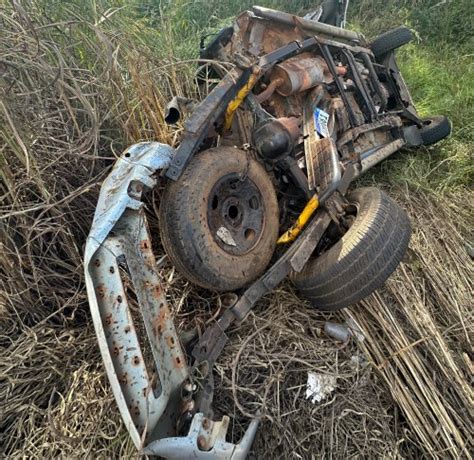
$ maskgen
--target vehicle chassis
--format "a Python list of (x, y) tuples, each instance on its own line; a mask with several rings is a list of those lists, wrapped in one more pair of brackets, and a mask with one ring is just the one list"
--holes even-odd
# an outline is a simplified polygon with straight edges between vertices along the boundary
[[(177, 149), (155, 142), (146, 142), (134, 145), (125, 151), (102, 186), (96, 212), (85, 250), (85, 278), (92, 316), (105, 366), (119, 410), (135, 444), (142, 454), (155, 455), (167, 458), (242, 459), (246, 457), (256, 432), (258, 420), (253, 420), (239, 444), (228, 443), (225, 439), (229, 418), (225, 415), (221, 421), (213, 421), (212, 402), (214, 390), (212, 368), (228, 340), (226, 332), (232, 324), (243, 320), (261, 297), (273, 289), (292, 272), (302, 270), (337, 210), (337, 200), (344, 196), (353, 179), (403, 146), (422, 144), (417, 130), (422, 124), (416, 113), (392, 53), (382, 64), (375, 62), (373, 54), (360, 34), (254, 6), (253, 17), (299, 27), (308, 37), (301, 41), (294, 41), (259, 57), (250, 53), (234, 55), (235, 68), (227, 73), (187, 120), (182, 141)], [(143, 192), (153, 188), (160, 176), (176, 181), (194, 154), (198, 152), (212, 127), (232, 120), (237, 103), (252, 104), (254, 96), (250, 92), (261, 77), (276, 64), (315, 48), (319, 49), (326, 62), (351, 124), (347, 135), (338, 140), (337, 149), (350, 151), (352, 142), (363, 133), (385, 126), (394, 133), (394, 141), (377, 148), (372, 148), (356, 157), (349, 155), (341, 171), (333, 149), (325, 153), (325, 183), (318, 193), (319, 209), (303, 231), (273, 266), (239, 296), (233, 293), (222, 296), (223, 312), (214, 324), (208, 328), (194, 345), (189, 357), (184, 353), (158, 275), (142, 199)], [(369, 71), (369, 81), (383, 104), (386, 99), (379, 83), (379, 73), (388, 72), (396, 84), (394, 91), (399, 99), (396, 111), (379, 113), (355, 62), (355, 56), (363, 60)], [(158, 376), (157, 384), (145, 363), (145, 356), (138, 330), (133, 321), (128, 292), (121, 274), (125, 267), (130, 276), (143, 321)], [(335, 48), (343, 53), (363, 104), (364, 122), (358, 122), (346, 97), (343, 79), (338, 75), (332, 53)], [(402, 125), (400, 116), (412, 122)]]

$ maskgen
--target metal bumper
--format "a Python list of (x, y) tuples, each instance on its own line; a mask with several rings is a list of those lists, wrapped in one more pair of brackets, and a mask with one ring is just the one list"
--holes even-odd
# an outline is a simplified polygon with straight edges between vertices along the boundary
[[(199, 412), (195, 414), (188, 409), (193, 406), (193, 383), (156, 270), (156, 265), (141, 197), (144, 190), (152, 188), (156, 182), (155, 174), (169, 165), (174, 152), (170, 146), (154, 142), (145, 142), (132, 146), (119, 158), (102, 186), (91, 230), (86, 243), (84, 264), (87, 291), (93, 321), (107, 374), (122, 417), (135, 445), (143, 453), (170, 458), (244, 459), (253, 441), (258, 421), (253, 421), (241, 443), (237, 445), (225, 442), (228, 418), (223, 416), (222, 421), (212, 421)], [(193, 416), (188, 435), (183, 437), (176, 436), (181, 417), (184, 411)]]

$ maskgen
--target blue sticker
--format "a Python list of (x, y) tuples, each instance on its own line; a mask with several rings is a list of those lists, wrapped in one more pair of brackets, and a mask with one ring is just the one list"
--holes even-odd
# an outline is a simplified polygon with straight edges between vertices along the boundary
[(318, 108), (314, 111), (314, 121), (316, 130), (320, 136), (327, 138), (330, 137), (328, 128), (329, 114), (322, 110)]

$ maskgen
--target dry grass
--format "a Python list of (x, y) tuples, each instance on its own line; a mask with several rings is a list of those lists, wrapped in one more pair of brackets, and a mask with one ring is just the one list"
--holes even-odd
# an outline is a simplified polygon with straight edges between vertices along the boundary
[[(163, 125), (162, 108), (171, 93), (188, 94), (193, 92), (186, 65), (176, 64), (172, 56), (157, 58), (115, 31), (110, 21), (87, 23), (74, 13), (68, 23), (51, 22), (32, 2), (27, 13), (18, 3), (0, 10), (0, 160), (1, 186), (0, 399), (0, 454), (12, 457), (131, 457), (135, 452), (121, 421), (106, 380), (89, 315), (82, 271), (82, 251), (93, 213), (99, 187), (116, 154), (128, 143), (149, 137), (173, 143), (179, 134)], [(473, 217), (465, 209), (472, 192), (461, 190), (450, 195), (438, 196), (394, 187), (391, 192), (411, 213), (414, 231), (409, 257), (381, 291), (344, 314), (356, 320), (366, 336), (364, 343), (335, 344), (321, 332), (326, 319), (343, 320), (343, 316), (322, 315), (307, 307), (286, 284), (260, 302), (247, 321), (232, 331), (230, 342), (216, 368), (217, 410), (232, 416), (232, 436), (237, 439), (253, 414), (260, 413), (265, 417), (255, 443), (256, 456), (294, 458), (401, 457), (469, 457), (469, 429), (472, 424), (472, 343), (472, 264), (465, 247)], [(217, 298), (186, 283), (165, 260), (160, 272), (180, 330), (196, 326), (204, 328), (216, 313)], [(304, 398), (307, 371), (336, 374), (338, 387), (329, 398), (314, 406)], [(152, 204), (149, 219), (157, 232)]]
[(473, 424), (472, 355), (472, 333), (473, 329), (472, 292), (473, 267), (467, 251), (465, 237), (472, 228), (467, 227), (473, 218), (467, 215), (463, 196), (430, 197), (411, 193), (403, 201), (410, 212), (415, 226), (407, 262), (401, 265), (396, 275), (386, 285), (385, 289), (362, 302), (363, 309), (352, 309), (346, 314), (357, 321), (368, 339), (360, 346), (386, 383), (412, 431), (409, 438), (423, 450), (441, 457), (468, 458), (472, 449), (471, 433)]

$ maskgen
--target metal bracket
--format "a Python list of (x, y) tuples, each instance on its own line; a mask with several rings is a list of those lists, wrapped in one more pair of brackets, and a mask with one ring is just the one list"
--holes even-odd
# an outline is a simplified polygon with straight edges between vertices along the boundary
[(183, 460), (188, 459), (204, 460), (208, 459), (231, 460), (245, 460), (256, 433), (259, 422), (258, 420), (253, 420), (250, 425), (240, 443), (236, 444), (229, 443), (225, 441), (225, 437), (229, 423), (229, 418), (225, 415), (221, 422), (210, 422), (201, 412), (194, 416), (187, 438), (176, 437), (163, 439), (151, 443), (144, 449), (142, 453), (148, 455), (155, 455), (169, 459)]
[[(141, 196), (143, 191), (156, 185), (155, 173), (168, 166), (175, 151), (170, 146), (154, 142), (145, 142), (131, 146), (117, 161), (112, 171), (103, 183), (92, 227), (86, 243), (84, 260), (86, 285), (92, 317), (107, 374), (122, 417), (136, 447), (144, 452), (169, 458), (194, 459), (244, 459), (255, 436), (257, 421), (252, 422), (242, 442), (237, 445), (224, 441), (229, 419), (225, 416), (220, 422), (205, 419), (202, 414), (195, 414), (187, 437), (175, 437), (183, 407), (192, 407), (191, 396), (185, 394), (185, 387), (189, 386), (190, 374), (156, 270), (156, 265)], [(143, 329), (136, 323), (137, 315), (142, 317)], [(142, 344), (148, 341), (148, 347)]]

